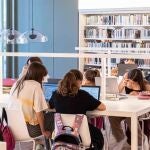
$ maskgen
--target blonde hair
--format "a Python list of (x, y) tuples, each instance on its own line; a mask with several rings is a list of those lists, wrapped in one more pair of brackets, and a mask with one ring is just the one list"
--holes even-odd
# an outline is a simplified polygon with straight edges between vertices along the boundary
[(81, 81), (83, 80), (83, 76), (81, 72), (79, 70), (73, 69), (71, 70), (67, 73), (66, 73), (64, 77), (59, 83), (58, 90), (57, 90), (59, 94), (63, 95), (64, 96), (74, 96), (78, 93), (79, 87), (77, 81)]

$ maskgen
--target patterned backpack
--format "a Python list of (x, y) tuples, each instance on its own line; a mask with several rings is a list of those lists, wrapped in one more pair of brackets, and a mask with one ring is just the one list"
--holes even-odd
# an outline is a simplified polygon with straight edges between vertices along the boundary
[(52, 146), (52, 150), (83, 150), (85, 149), (83, 145), (82, 146), (82, 142), (79, 134), (79, 129), (81, 125), (84, 115), (80, 115), (80, 114), (75, 115), (75, 119), (73, 125), (71, 126), (64, 126), (62, 120), (61, 115), (60, 113), (56, 113), (55, 116), (55, 133), (56, 137), (55, 135)]

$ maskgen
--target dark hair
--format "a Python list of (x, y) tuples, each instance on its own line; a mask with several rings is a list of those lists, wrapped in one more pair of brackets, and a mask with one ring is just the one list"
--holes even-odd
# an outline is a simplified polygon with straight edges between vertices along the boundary
[(26, 75), (21, 78), (21, 79), (17, 81), (16, 86), (16, 87), (13, 92), (16, 90), (17, 90), (17, 95), (18, 97), (21, 90), (22, 90), (24, 81), (27, 80), (34, 80), (40, 83), (42, 88), (42, 83), (43, 77), (47, 75), (48, 71), (47, 73), (47, 70), (44, 65), (41, 64), (37, 62), (34, 62), (30, 64), (28, 69)]
[(137, 82), (139, 84), (140, 88), (140, 90), (144, 91), (145, 89), (146, 91), (145, 83), (142, 72), (140, 71), (142, 70), (137, 69), (133, 69), (129, 71), (128, 74), (128, 79), (132, 79), (130, 80)]
[(100, 77), (100, 72), (96, 69), (94, 70), (90, 69), (85, 72), (85, 77), (88, 81), (96, 83), (95, 82), (95, 77)]
[(35, 62), (38, 62), (42, 64), (43, 64), (42, 60), (38, 57), (29, 57), (26, 63), (28, 66), (30, 61), (31, 63)]
[(66, 73), (64, 77), (59, 83), (58, 89), (58, 93), (64, 96), (74, 96), (78, 93), (79, 87), (77, 83), (77, 81), (81, 81), (83, 80), (83, 76), (81, 72), (79, 70), (73, 69), (71, 70), (67, 73)]

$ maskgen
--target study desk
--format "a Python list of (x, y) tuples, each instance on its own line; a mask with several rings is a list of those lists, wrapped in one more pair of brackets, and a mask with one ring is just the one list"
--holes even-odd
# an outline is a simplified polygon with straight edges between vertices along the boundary
[(89, 111), (87, 114), (91, 116), (111, 116), (126, 117), (130, 117), (131, 119), (131, 149), (134, 150), (138, 150), (138, 117), (148, 112), (150, 112), (150, 100), (140, 100), (138, 99), (134, 96), (130, 96), (126, 99), (124, 99), (117, 101), (113, 101), (105, 100), (101, 101), (106, 105), (106, 110), (104, 111), (99, 111), (97, 110), (93, 111)]

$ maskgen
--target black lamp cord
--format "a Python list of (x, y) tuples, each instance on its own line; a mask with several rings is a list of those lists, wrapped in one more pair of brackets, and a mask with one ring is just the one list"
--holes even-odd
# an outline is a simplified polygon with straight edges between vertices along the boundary
[(32, 23), (32, 35), (33, 33), (34, 28), (33, 25), (33, 0), (32, 1), (31, 7), (32, 11), (31, 9), (31, 13), (32, 21), (31, 19)]

